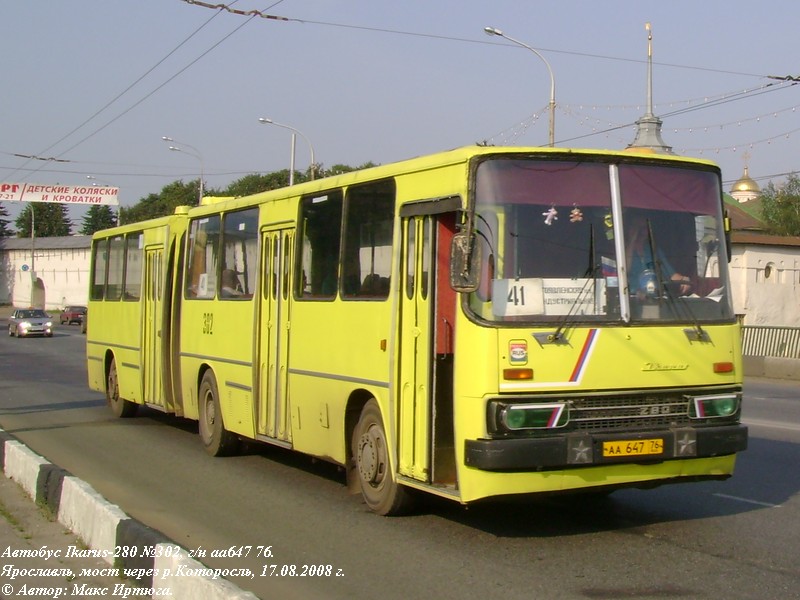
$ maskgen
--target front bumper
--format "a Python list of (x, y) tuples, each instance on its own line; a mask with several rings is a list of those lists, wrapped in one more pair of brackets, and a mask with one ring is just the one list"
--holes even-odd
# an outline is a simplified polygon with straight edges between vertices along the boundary
[[(467, 440), (465, 444), (465, 465), (487, 471), (541, 471), (609, 464), (658, 462), (667, 460), (711, 457), (729, 455), (747, 449), (748, 428), (740, 425), (696, 428), (688, 427), (624, 434), (593, 433), (579, 432), (537, 438), (489, 439)], [(648, 440), (659, 439), (663, 441), (663, 452), (656, 455), (632, 456), (603, 456), (603, 442)]]

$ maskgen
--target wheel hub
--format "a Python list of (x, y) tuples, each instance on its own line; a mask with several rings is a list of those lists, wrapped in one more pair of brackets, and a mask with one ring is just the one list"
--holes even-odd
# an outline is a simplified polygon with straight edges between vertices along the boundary
[(206, 421), (208, 425), (213, 427), (216, 417), (215, 409), (216, 410), (215, 404), (211, 398), (207, 398), (205, 410), (206, 417)]
[(359, 454), (358, 467), (362, 480), (372, 485), (376, 485), (380, 483), (383, 477), (384, 470), (382, 465), (380, 441), (379, 437), (375, 435), (372, 429), (361, 435), (359, 443)]

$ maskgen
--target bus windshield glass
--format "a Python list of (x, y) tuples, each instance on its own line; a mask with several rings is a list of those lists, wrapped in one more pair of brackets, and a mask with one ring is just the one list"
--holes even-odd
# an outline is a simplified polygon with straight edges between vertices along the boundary
[(574, 161), (493, 157), (478, 164), (474, 180), (475, 228), (477, 243), (481, 245), (480, 285), (469, 297), (469, 306), (478, 318), (496, 322), (615, 322), (666, 321), (696, 323), (731, 321), (733, 314), (727, 275), (724, 236), (719, 175), (713, 168), (687, 167), (677, 163)]

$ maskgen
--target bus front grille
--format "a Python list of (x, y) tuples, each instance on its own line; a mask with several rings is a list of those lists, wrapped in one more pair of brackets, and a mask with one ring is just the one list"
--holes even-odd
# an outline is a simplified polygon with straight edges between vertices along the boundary
[(591, 431), (645, 429), (680, 426), (689, 423), (689, 397), (681, 393), (676, 395), (610, 396), (575, 398), (569, 400), (570, 425), (576, 430)]

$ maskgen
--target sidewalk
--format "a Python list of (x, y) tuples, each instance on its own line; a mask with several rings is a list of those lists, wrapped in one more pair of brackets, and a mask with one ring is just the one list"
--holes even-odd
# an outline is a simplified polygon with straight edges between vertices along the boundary
[[(27, 595), (33, 595), (32, 590), (40, 590), (39, 597), (53, 598), (70, 596), (81, 598), (90, 596), (94, 592), (96, 597), (130, 597), (135, 587), (112, 573), (116, 570), (102, 559), (72, 556), (68, 554), (86, 554), (86, 547), (79, 538), (46, 514), (46, 509), (38, 507), (17, 483), (4, 476), (0, 476), (0, 598), (7, 599)], [(53, 553), (48, 559), (37, 556), (49, 552)], [(29, 572), (23, 576), (13, 576), (18, 571)], [(59, 572), (64, 574), (57, 575), (49, 574)]]
[[(229, 569), (210, 569), (189, 556), (188, 552), (158, 532), (133, 519), (101, 496), (88, 484), (49, 462), (0, 429), (0, 585), (0, 599), (34, 596), (50, 598), (67, 597), (127, 598), (132, 597), (167, 597), (177, 600), (204, 598), (216, 600), (258, 600), (254, 594), (243, 591), (224, 578)], [(57, 519), (50, 520), (44, 510), (57, 514)]]

